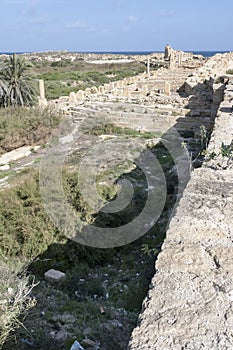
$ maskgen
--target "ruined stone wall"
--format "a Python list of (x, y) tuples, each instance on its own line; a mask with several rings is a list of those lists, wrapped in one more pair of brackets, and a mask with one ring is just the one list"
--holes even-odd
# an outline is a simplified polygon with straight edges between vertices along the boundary
[[(229, 145), (233, 138), (233, 117), (232, 112), (233, 90), (233, 83), (231, 78), (224, 93), (224, 99), (219, 107), (212, 136), (209, 144), (206, 158), (202, 167), (193, 171), (189, 182), (185, 190), (168, 228), (167, 235), (156, 263), (156, 273), (151, 282), (149, 293), (143, 304), (142, 311), (138, 321), (138, 326), (134, 329), (128, 349), (133, 350), (169, 350), (193, 349), (220, 350), (233, 349), (232, 325), (233, 321), (233, 277), (232, 273), (233, 265), (233, 201), (232, 197), (233, 189), (233, 167), (231, 157), (223, 157), (221, 150), (222, 143)], [(195, 83), (188, 78), (189, 92), (193, 93), (202, 86), (202, 79), (214, 79), (221, 74), (225, 74), (233, 62), (232, 53), (215, 57), (195, 75)], [(214, 100), (214, 105), (218, 103), (221, 96), (216, 86)]]

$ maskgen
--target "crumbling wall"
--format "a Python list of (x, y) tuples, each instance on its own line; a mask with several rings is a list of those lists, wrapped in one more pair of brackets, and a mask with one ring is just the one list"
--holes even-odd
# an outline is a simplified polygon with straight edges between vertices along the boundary
[[(147, 297), (144, 301), (141, 314), (138, 321), (138, 326), (134, 329), (128, 348), (130, 350), (169, 350), (193, 349), (220, 350), (233, 349), (233, 337), (232, 333), (233, 315), (233, 277), (232, 273), (233, 263), (233, 201), (232, 197), (233, 189), (233, 174), (232, 157), (230, 145), (233, 137), (233, 117), (232, 113), (233, 85), (230, 80), (226, 88), (223, 101), (219, 107), (212, 136), (209, 145), (205, 161), (202, 167), (193, 171), (187, 187), (170, 223), (165, 241), (156, 263), (156, 273), (151, 282), (150, 289)], [(208, 76), (206, 68), (202, 70), (205, 79), (211, 76), (224, 73), (232, 63), (232, 54), (228, 54), (212, 58), (216, 65), (212, 66), (213, 70), (209, 67)], [(218, 100), (220, 95), (216, 93), (214, 99)], [(201, 82), (197, 78), (196, 85)]]

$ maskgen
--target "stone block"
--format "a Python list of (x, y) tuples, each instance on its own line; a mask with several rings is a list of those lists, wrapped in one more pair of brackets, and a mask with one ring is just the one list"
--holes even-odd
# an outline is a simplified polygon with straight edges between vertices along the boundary
[(77, 102), (76, 93), (75, 92), (71, 92), (69, 95), (69, 103), (73, 103)]
[(97, 87), (93, 86), (92, 88), (91, 86), (91, 93), (93, 94), (98, 93), (98, 91)]
[(78, 101), (83, 101), (85, 97), (85, 94), (83, 90), (79, 90), (76, 95)]
[(66, 274), (58, 270), (51, 269), (46, 272), (45, 271), (44, 277), (48, 282), (53, 283), (62, 283), (66, 278)]
[(99, 86), (99, 93), (103, 94), (105, 90), (104, 86)]

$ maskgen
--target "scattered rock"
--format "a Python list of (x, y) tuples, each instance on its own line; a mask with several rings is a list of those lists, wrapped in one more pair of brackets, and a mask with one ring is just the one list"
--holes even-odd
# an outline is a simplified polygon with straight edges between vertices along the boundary
[(45, 278), (48, 282), (53, 283), (60, 283), (64, 281), (66, 277), (66, 274), (58, 270), (51, 269), (47, 271), (44, 275)]
[(76, 340), (71, 347), (70, 350), (85, 350), (77, 340)]
[(103, 314), (105, 313), (105, 310), (103, 306), (100, 306), (100, 313)]

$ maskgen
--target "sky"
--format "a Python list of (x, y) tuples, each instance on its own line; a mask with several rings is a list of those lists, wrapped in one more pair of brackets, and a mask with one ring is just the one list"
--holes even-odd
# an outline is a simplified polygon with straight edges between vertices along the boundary
[(170, 44), (173, 48), (188, 51), (215, 51), (233, 50), (233, 0), (196, 0), (192, 1), (186, 0), (48, 0), (0, 0), (0, 13), (1, 17), (0, 24), (0, 52), (21, 52), (59, 50), (65, 50), (78, 52), (103, 51), (163, 51), (166, 44)]

